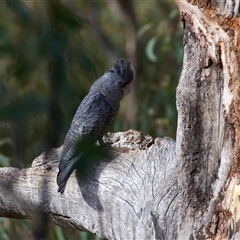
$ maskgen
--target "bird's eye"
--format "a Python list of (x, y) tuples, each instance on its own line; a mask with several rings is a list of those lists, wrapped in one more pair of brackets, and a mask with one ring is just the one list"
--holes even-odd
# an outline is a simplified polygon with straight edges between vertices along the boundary
[(122, 82), (120, 81), (116, 83), (119, 85), (122, 85)]

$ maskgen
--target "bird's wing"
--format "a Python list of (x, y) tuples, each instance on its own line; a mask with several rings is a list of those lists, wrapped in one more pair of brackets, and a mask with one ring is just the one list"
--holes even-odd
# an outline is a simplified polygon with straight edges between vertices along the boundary
[(105, 98), (102, 94), (98, 93), (92, 93), (90, 92), (83, 100), (80, 105), (74, 117), (70, 128), (64, 141), (61, 160), (65, 162), (69, 161), (72, 157), (74, 155), (75, 147), (76, 142), (81, 141), (87, 138), (92, 139), (93, 142), (96, 142), (98, 138), (102, 137), (105, 131), (108, 126), (105, 126), (110, 124), (113, 117), (113, 110), (111, 106), (107, 102)]

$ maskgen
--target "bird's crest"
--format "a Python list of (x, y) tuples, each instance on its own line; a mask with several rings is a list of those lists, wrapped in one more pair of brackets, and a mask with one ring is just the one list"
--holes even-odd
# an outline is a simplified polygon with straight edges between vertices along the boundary
[(133, 70), (132, 70), (130, 62), (129, 62), (126, 60), (122, 58), (119, 59), (114, 63), (112, 67), (109, 71), (109, 72), (117, 74), (120, 78), (132, 80), (133, 78)]

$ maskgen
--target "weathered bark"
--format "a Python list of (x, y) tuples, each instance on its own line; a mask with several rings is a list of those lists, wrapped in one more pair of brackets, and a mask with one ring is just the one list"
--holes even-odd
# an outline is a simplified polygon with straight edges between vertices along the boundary
[(178, 233), (178, 239), (224, 239), (237, 237), (239, 229), (239, 149), (239, 79), (240, 74), (239, 69), (240, 64), (239, 53), (239, 22), (238, 18), (226, 19), (233, 16), (235, 4), (231, 1), (211, 3), (210, 1), (196, 1), (190, 2), (177, 0), (184, 31), (184, 53), (183, 68), (177, 91), (178, 125), (176, 148), (176, 152), (179, 180), (179, 185), (181, 204)]
[(61, 148), (55, 150), (47, 155), (43, 154), (34, 160), (30, 168), (21, 170), (14, 168), (0, 168), (1, 179), (0, 183), (0, 216), (4, 217), (25, 218), (31, 218), (36, 211), (45, 212), (55, 224), (65, 227), (69, 227), (92, 232), (103, 238), (110, 239), (176, 239), (177, 234), (178, 196), (175, 150), (175, 142), (169, 138), (154, 139), (139, 132), (131, 130), (124, 133), (109, 134), (104, 140), (112, 144), (112, 160), (99, 160), (99, 162), (85, 178), (72, 173), (63, 195), (57, 192), (56, 178)]

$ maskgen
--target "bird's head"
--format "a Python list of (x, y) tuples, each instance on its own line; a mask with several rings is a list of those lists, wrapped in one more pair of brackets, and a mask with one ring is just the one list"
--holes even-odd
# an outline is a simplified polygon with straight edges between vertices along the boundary
[(94, 83), (91, 89), (95, 89), (96, 87), (107, 97), (112, 98), (117, 100), (121, 100), (124, 96), (130, 92), (130, 83), (132, 82), (134, 74), (130, 64), (131, 63), (125, 60), (126, 59), (121, 58), (116, 61), (113, 65), (111, 69), (109, 70), (101, 77)]

